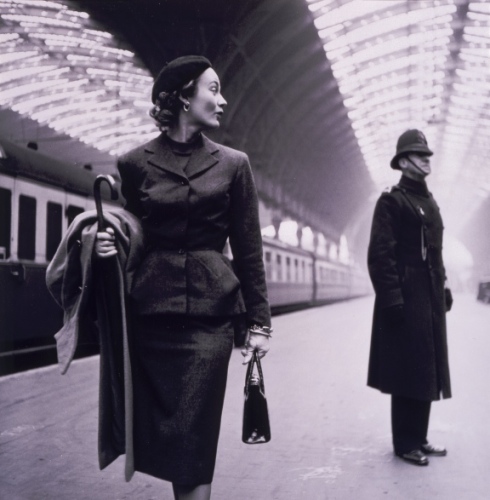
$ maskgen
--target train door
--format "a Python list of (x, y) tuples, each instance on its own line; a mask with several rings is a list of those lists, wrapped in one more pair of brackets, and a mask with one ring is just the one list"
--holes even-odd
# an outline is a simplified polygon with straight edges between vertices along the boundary
[[(46, 261), (46, 252), (52, 252), (61, 231), (58, 223), (60, 209), (54, 201), (48, 206), (49, 196), (44, 186), (34, 182), (2, 176), (0, 199), (3, 209), (7, 210), (10, 223), (2, 222), (1, 232), (1, 253), (6, 256), (0, 263), (0, 316), (1, 320), (0, 337), (1, 373), (13, 371), (9, 364), (14, 363), (13, 355), (22, 352), (34, 352), (47, 346), (54, 346), (54, 334), (62, 325), (62, 312), (48, 294), (45, 283)], [(52, 235), (49, 246), (47, 242), (46, 233), (48, 226)], [(51, 350), (52, 363), (56, 361), (55, 350)]]

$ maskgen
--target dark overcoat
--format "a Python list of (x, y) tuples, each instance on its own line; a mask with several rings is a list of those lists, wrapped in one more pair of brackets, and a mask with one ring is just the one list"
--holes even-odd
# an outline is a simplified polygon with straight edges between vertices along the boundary
[[(92, 328), (92, 323), (96, 316), (101, 350), (99, 386), (99, 425), (98, 440), (99, 464), (101, 469), (105, 468), (122, 453), (126, 454), (125, 475), (128, 482), (134, 473), (132, 388), (131, 365), (129, 353), (130, 337), (126, 321), (126, 310), (127, 294), (144, 249), (143, 232), (137, 218), (121, 208), (104, 213), (105, 225), (113, 228), (116, 238), (117, 258), (92, 260), (98, 228), (96, 210), (87, 211), (77, 216), (69, 227), (47, 269), (46, 282), (49, 291), (64, 312), (63, 327), (55, 334), (59, 366), (62, 374), (67, 373), (79, 342), (83, 343)], [(111, 265), (111, 279), (101, 286), (100, 264)], [(102, 293), (109, 288), (111, 293)], [(109, 301), (102, 299), (109, 297)]]
[[(402, 176), (399, 184), (380, 196), (374, 212), (368, 254), (368, 267), (376, 295), (372, 331), (368, 376), (368, 385), (390, 394), (428, 401), (451, 397), (446, 330), (445, 271), (442, 256), (443, 224), (439, 209), (426, 184)], [(393, 305), (404, 305), (405, 323), (395, 326), (386, 319), (383, 310)]]
[[(148, 250), (135, 276), (131, 294), (137, 315), (164, 314), (184, 314), (194, 316), (243, 316), (248, 323), (271, 324), (263, 261), (257, 194), (248, 158), (245, 153), (217, 144), (202, 135), (202, 145), (193, 152), (185, 169), (177, 162), (168, 142), (163, 134), (148, 143), (131, 151), (119, 159), (118, 166), (122, 182), (122, 193), (126, 200), (125, 208), (141, 219)], [(223, 250), (228, 237), (234, 258), (233, 269)]]

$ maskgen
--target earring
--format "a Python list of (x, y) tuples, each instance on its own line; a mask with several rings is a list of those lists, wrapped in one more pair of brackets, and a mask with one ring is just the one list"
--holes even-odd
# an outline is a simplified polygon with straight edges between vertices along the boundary
[(185, 102), (183, 106), (183, 110), (186, 112), (188, 112), (190, 108), (190, 104), (189, 102)]

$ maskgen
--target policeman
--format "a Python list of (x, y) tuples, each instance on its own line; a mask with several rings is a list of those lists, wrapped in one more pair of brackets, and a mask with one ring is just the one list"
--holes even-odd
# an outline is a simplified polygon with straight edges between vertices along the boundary
[(452, 303), (451, 291), (445, 287), (446, 276), (442, 256), (443, 224), (438, 207), (424, 180), (431, 172), (430, 158), (433, 153), (429, 148), (425, 136), (421, 131), (412, 129), (405, 132), (398, 139), (396, 153), (391, 162), (391, 167), (402, 172), (401, 181), (388, 192), (383, 193), (377, 202), (373, 217), (368, 254), (368, 268), (376, 295), (373, 322), (368, 377), (369, 386), (391, 395), (392, 436), (395, 454), (410, 463), (418, 465), (429, 465), (428, 455), (446, 456), (446, 448), (431, 445), (427, 439), (431, 401), (451, 397), (446, 330), (446, 312), (450, 310)]

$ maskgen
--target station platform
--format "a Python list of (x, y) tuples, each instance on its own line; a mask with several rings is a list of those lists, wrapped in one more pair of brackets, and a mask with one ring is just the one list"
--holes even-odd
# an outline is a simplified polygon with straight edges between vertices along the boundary
[[(481, 500), (490, 498), (490, 435), (489, 414), (490, 306), (477, 302), (473, 296), (456, 295), (453, 309), (448, 315), (448, 333), (453, 399), (433, 403), (429, 439), (448, 448), (448, 457), (432, 458), (428, 467), (415, 467), (393, 456), (391, 445), (389, 397), (367, 387), (366, 381), (373, 296), (287, 314), (275, 317), (271, 353), (262, 361), (272, 427), (271, 443), (251, 446), (240, 442), (245, 370), (239, 350), (235, 349), (231, 359), (212, 500), (416, 500), (429, 498), (451, 500)], [(129, 484), (124, 481), (122, 457), (102, 472), (98, 470), (97, 459), (98, 356), (75, 361), (67, 374), (61, 377), (56, 365), (0, 378), (0, 498), (4, 500), (169, 500), (173, 498), (170, 484), (137, 472)]]

